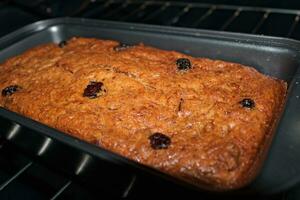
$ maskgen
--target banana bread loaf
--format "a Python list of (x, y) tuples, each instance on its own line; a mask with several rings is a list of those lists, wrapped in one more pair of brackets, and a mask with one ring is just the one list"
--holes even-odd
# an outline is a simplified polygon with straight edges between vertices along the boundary
[(195, 58), (178, 52), (161, 50), (141, 44), (135, 45), (126, 45), (115, 41), (86, 38), (74, 38), (64, 43), (42, 45), (27, 51), (21, 55), (12, 58), (0, 65), (0, 106), (28, 117), (133, 160), (160, 170), (176, 177), (213, 190), (224, 190), (242, 187), (254, 177), (262, 161), (263, 155), (271, 139), (272, 133), (284, 101), (287, 87), (285, 82), (264, 75), (252, 68), (234, 63), (203, 58)]

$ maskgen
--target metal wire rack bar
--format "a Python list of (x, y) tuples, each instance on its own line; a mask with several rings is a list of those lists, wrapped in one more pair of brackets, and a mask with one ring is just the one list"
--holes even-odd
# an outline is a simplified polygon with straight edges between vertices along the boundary
[(6, 181), (5, 182), (1, 184), (0, 189), (1, 192), (4, 189), (11, 183), (16, 179), (28, 169), (33, 163), (34, 162), (30, 162), (28, 163), (17, 172)]

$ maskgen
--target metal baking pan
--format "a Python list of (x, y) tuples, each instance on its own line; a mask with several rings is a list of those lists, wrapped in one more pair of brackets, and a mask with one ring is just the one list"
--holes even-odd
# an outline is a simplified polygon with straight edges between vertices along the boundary
[[(117, 40), (126, 43), (137, 43), (142, 42), (149, 45), (168, 50), (176, 50), (194, 56), (225, 60), (255, 67), (262, 73), (286, 80), (289, 86), (287, 102), (270, 149), (261, 171), (256, 179), (251, 184), (244, 188), (233, 192), (237, 194), (273, 194), (287, 190), (300, 182), (300, 71), (298, 67), (300, 63), (300, 42), (287, 39), (262, 36), (233, 33), (146, 25), (82, 19), (61, 18), (37, 22), (12, 33), (0, 39), (0, 63), (8, 58), (19, 54), (30, 48), (43, 43), (53, 42), (57, 43), (75, 36), (100, 38)], [(118, 177), (122, 177), (122, 180), (129, 180), (137, 174), (154, 177), (158, 180), (170, 182), (189, 187), (189, 185), (153, 169), (134, 162), (115, 154), (65, 134), (22, 116), (4, 109), (0, 107), (0, 134), (26, 151), (51, 165), (61, 168), (71, 176), (82, 177), (83, 180), (89, 177), (97, 178), (99, 171), (107, 169), (114, 170)], [(111, 187), (123, 187), (122, 181)]]

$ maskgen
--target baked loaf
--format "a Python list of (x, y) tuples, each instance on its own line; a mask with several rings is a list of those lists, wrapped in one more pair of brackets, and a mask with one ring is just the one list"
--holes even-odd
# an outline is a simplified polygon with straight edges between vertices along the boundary
[(285, 82), (264, 75), (251, 68), (239, 64), (203, 58), (196, 58), (173, 51), (166, 51), (143, 45), (125, 45), (116, 41), (82, 38), (73, 38), (66, 43), (42, 45), (27, 51), (21, 55), (9, 59), (0, 66), (0, 88), (2, 92), (0, 99), (0, 106), (21, 114), (89, 142), (182, 179), (212, 190), (224, 190), (242, 187), (250, 181), (255, 175), (271, 137), (274, 127), (285, 98), (287, 86)]

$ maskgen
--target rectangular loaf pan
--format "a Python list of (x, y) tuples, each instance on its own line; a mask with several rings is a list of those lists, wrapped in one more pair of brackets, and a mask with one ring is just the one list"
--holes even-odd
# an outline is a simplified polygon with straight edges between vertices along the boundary
[[(251, 193), (268, 194), (277, 193), (288, 189), (300, 182), (300, 83), (300, 71), (298, 67), (300, 63), (300, 42), (281, 38), (201, 30), (146, 25), (82, 19), (61, 18), (57, 19), (42, 21), (29, 25), (0, 39), (0, 63), (8, 58), (19, 54), (32, 47), (45, 43), (53, 42), (57, 43), (75, 36), (117, 40), (126, 43), (132, 44), (141, 42), (162, 49), (179, 51), (193, 56), (224, 60), (252, 66), (261, 72), (287, 81), (289, 86), (288, 97), (283, 114), (277, 127), (273, 141), (261, 171), (255, 180), (248, 186), (235, 193)], [(175, 182), (185, 186), (189, 185), (159, 172), (129, 160), (88, 143), (72, 137), (15, 113), (0, 108), (0, 122), (1, 134), (7, 139), (34, 155), (51, 164), (63, 163), (63, 168), (68, 174), (82, 177), (97, 176), (97, 170), (88, 170), (95, 169), (99, 165), (104, 165), (112, 166), (122, 176), (127, 173), (150, 174), (158, 180)]]

